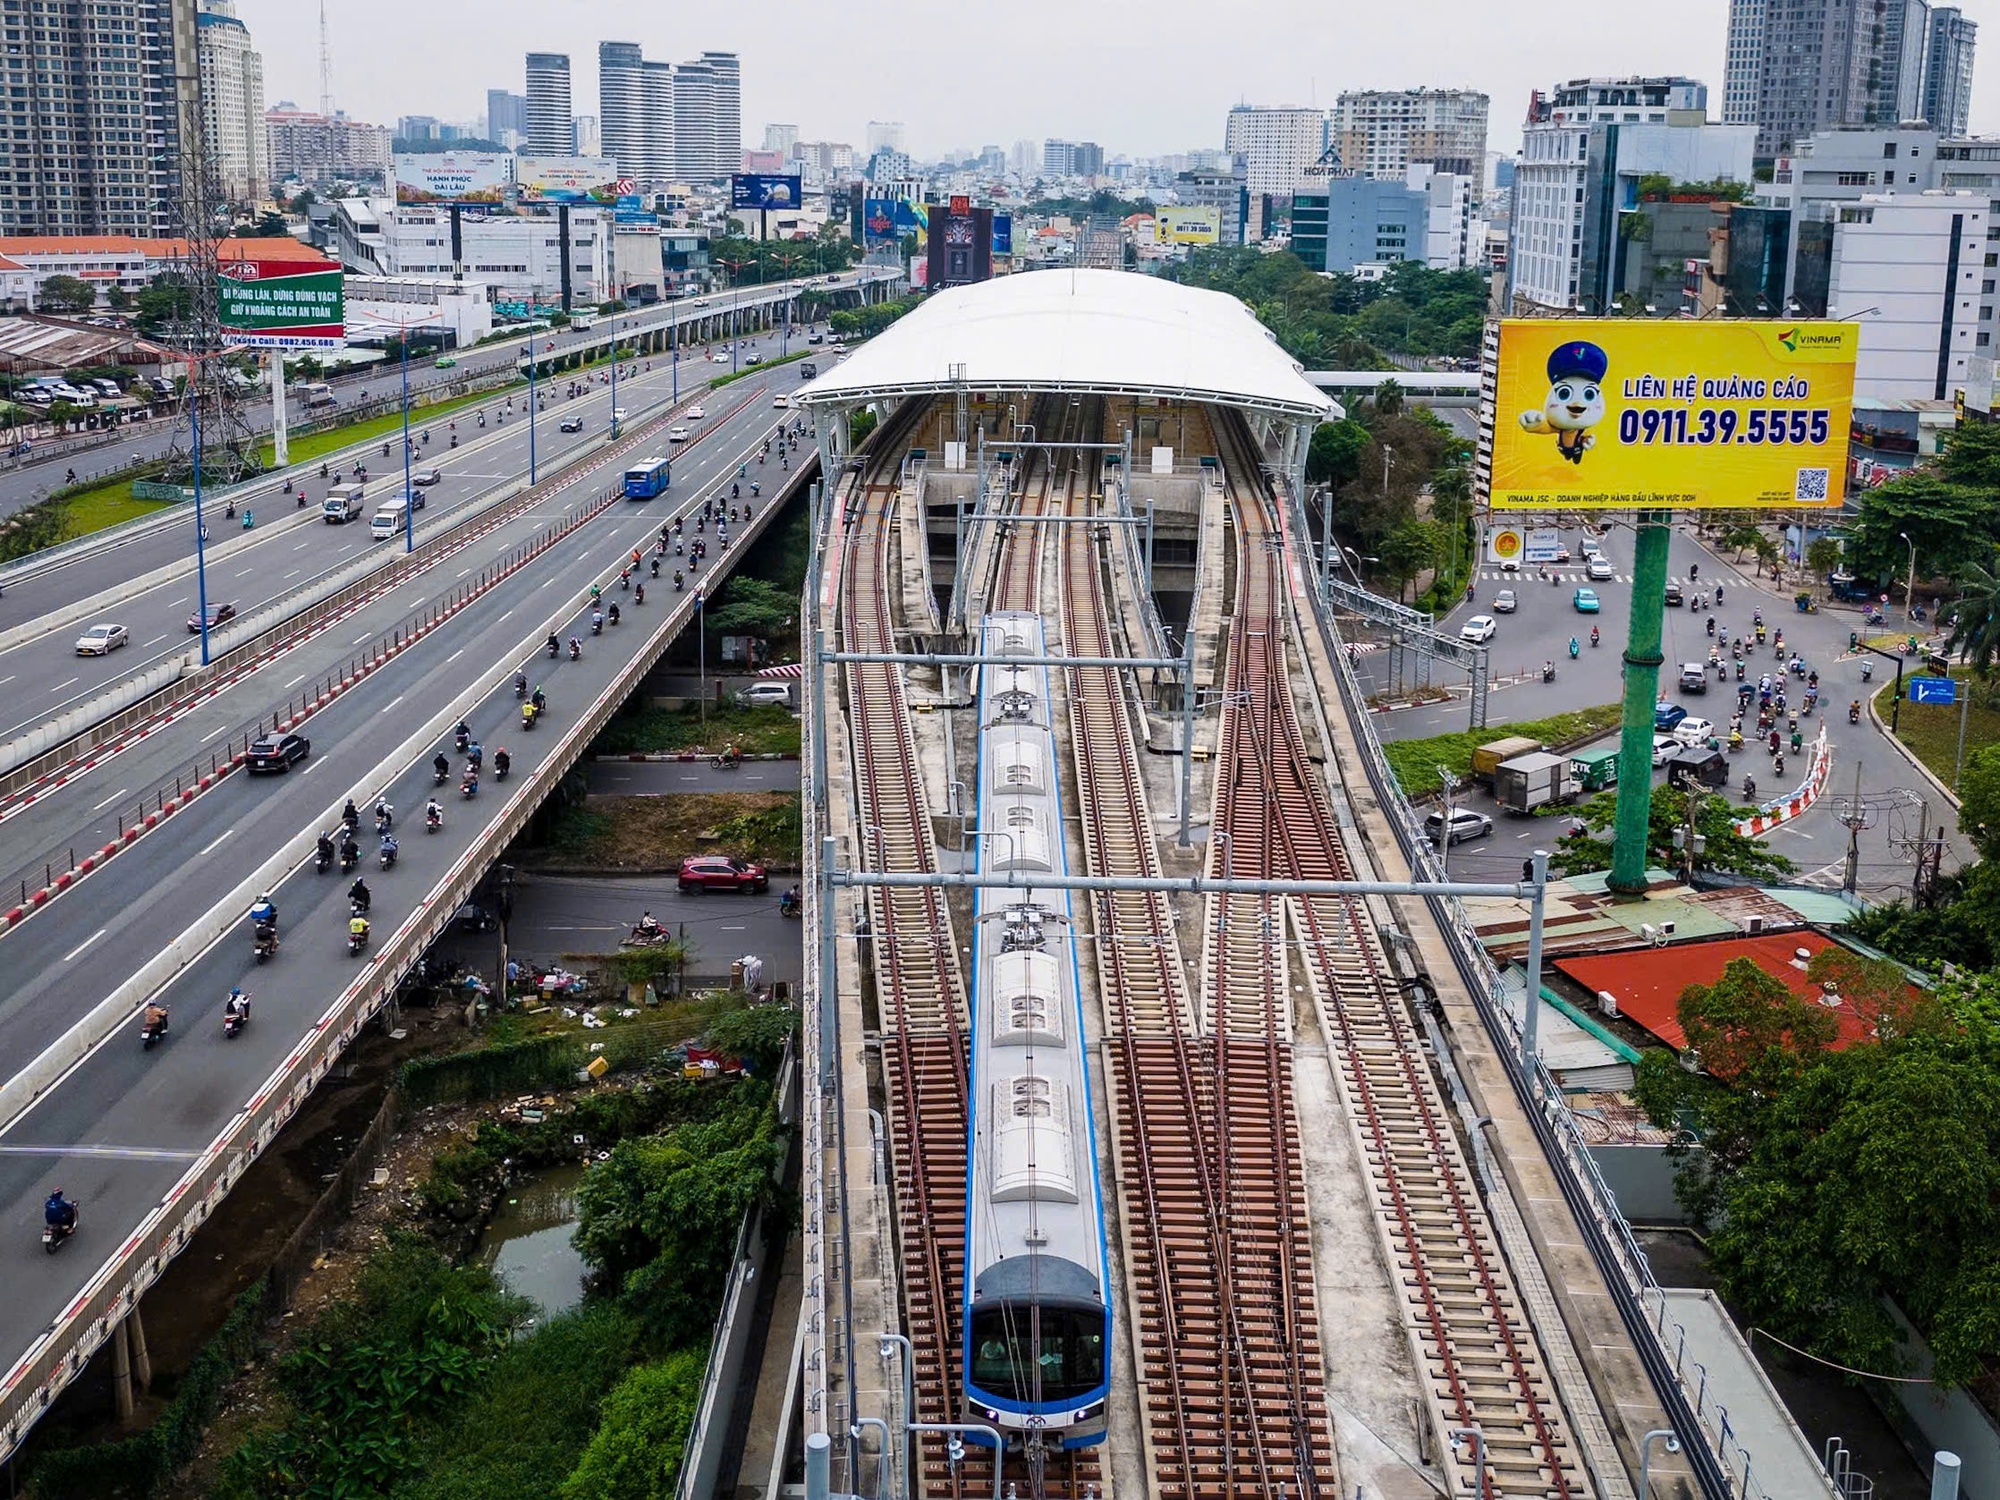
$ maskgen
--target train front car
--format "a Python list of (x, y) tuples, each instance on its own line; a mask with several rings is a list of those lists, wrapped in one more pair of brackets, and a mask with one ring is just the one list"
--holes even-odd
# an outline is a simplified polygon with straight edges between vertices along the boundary
[[(1099, 1443), (1105, 1435), (1111, 1334), (1106, 1248), (1085, 1052), (1070, 892), (1032, 886), (1035, 875), (1067, 873), (1048, 669), (989, 665), (981, 669), (978, 866), (981, 872), (1017, 878), (1019, 887), (979, 888), (975, 904), (972, 1105), (963, 1333), (964, 1420), (994, 1426), (1029, 1455)], [(1044, 656), (1044, 621), (1035, 614), (989, 614), (981, 625), (982, 655)]]

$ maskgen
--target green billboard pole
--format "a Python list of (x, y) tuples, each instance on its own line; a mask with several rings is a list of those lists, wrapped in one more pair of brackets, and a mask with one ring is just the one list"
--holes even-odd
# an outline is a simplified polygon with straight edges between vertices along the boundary
[(1640, 512), (1635, 518), (1635, 555), (1628, 640), (1624, 656), (1619, 776), (1609, 889), (1616, 895), (1638, 896), (1645, 892), (1653, 770), (1652, 765), (1653, 717), (1659, 689), (1671, 512)]

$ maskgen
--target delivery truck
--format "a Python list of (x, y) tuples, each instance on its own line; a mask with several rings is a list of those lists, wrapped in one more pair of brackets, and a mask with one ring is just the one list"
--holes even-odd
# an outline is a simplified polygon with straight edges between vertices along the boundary
[(1543, 747), (1542, 743), (1530, 738), (1515, 736), (1494, 741), (1476, 748), (1472, 756), (1471, 769), (1474, 780), (1489, 786), (1493, 784), (1497, 768), (1504, 762), (1519, 756), (1541, 751)]
[(1495, 768), (1494, 795), (1499, 806), (1517, 814), (1528, 814), (1541, 807), (1565, 804), (1574, 796), (1575, 788), (1570, 776), (1570, 763), (1567, 757), (1538, 751), (1509, 759)]

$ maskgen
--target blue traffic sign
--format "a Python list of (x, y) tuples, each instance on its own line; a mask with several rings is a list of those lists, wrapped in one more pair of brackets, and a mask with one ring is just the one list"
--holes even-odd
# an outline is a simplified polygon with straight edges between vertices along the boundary
[(1956, 702), (1956, 684), (1954, 680), (1946, 677), (1920, 677), (1909, 678), (1909, 701), (1914, 704), (1950, 705)]

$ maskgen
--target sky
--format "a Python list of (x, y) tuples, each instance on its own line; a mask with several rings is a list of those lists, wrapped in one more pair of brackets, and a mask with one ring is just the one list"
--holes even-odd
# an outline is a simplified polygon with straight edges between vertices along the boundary
[[(392, 126), (400, 114), (476, 120), (490, 86), (522, 91), (527, 50), (570, 53), (574, 113), (596, 114), (596, 44), (603, 39), (639, 42), (649, 59), (689, 60), (710, 49), (742, 56), (744, 145), (760, 147), (765, 122), (796, 123), (803, 138), (863, 144), (869, 120), (903, 121), (908, 149), (920, 158), (1044, 137), (1096, 140), (1111, 154), (1142, 156), (1221, 146), (1226, 112), (1234, 103), (1329, 106), (1350, 88), (1473, 87), (1491, 95), (1489, 147), (1512, 152), (1531, 90), (1590, 74), (1687, 74), (1708, 83), (1711, 116), (1719, 116), (1728, 0), (1685, 0), (1668, 12), (1631, 0), (1554, 11), (1482, 0), (1406, 0), (1352, 11), (1316, 0), (1119, 0), (1017, 0), (993, 9), (923, 0), (853, 0), (837, 6), (794, 4), (701, 11), (611, 0), (330, 0), (334, 103), (356, 118)], [(267, 101), (314, 107), (319, 99), (317, 6), (306, 0), (237, 0), (264, 58)], [(1977, 53), (1972, 130), (2000, 135), (2000, 31), (1977, 3), (1963, 7), (1989, 31)]]

